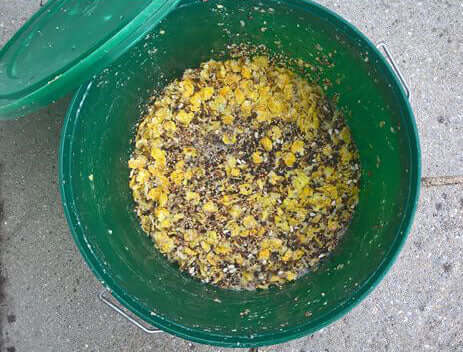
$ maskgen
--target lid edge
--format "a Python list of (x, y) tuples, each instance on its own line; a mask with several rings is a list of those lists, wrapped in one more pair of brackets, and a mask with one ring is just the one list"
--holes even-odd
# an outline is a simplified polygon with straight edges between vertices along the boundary
[[(157, 26), (164, 17), (177, 6), (180, 0), (164, 0), (160, 8), (158, 3), (152, 3), (143, 10), (109, 39), (84, 58), (71, 67), (57, 75), (49, 81), (38, 86), (35, 90), (15, 99), (4, 99), (5, 104), (0, 105), (0, 120), (14, 119), (32, 112), (64, 96), (107, 66), (113, 62), (139, 41), (148, 32)], [(34, 20), (50, 7), (57, 4), (61, 0), (51, 0), (34, 14), (11, 38), (0, 52), (0, 56), (32, 24)]]

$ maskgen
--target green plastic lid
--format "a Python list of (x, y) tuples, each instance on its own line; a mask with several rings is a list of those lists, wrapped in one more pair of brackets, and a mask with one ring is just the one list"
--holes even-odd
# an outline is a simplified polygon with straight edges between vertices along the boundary
[(180, 0), (50, 0), (19, 30), (0, 52), (0, 119), (7, 119), (22, 116), (63, 96), (111, 63), (159, 23), (177, 4)]

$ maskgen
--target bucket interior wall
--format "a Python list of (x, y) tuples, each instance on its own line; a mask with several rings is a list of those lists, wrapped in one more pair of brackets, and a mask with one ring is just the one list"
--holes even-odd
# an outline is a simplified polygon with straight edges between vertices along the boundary
[[(413, 117), (400, 87), (378, 52), (356, 31), (337, 17), (316, 5), (300, 1), (261, 2), (252, 0), (229, 0), (219, 2), (185, 1), (149, 35), (79, 91), (68, 114), (63, 133), (61, 156), (61, 172), (63, 201), (76, 243), (95, 274), (110, 288), (118, 299), (143, 319), (181, 337), (216, 345), (243, 346), (268, 344), (284, 341), (318, 329), (340, 316), (372, 289), (388, 268), (403, 243), (413, 212), (416, 198), (419, 157)], [(220, 59), (222, 51), (232, 42), (237, 43), (265, 44), (272, 50), (313, 64), (317, 69), (312, 78), (321, 82), (332, 82), (327, 89), (328, 96), (339, 95), (339, 106), (346, 110), (346, 118), (360, 153), (362, 172), (360, 201), (353, 220), (340, 245), (319, 269), (284, 287), (254, 292), (225, 290), (201, 283), (182, 273), (157, 252), (152, 242), (143, 232), (133, 211), (134, 204), (128, 185), (129, 169), (126, 165), (133, 147), (134, 128), (150, 96), (184, 71), (210, 58)]]

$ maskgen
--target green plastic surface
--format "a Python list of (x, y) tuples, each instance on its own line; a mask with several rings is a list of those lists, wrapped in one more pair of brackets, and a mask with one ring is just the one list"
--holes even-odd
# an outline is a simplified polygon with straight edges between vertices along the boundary
[[(60, 179), (63, 204), (76, 244), (93, 272), (121, 303), (142, 319), (168, 332), (189, 340), (215, 345), (239, 347), (275, 344), (314, 332), (345, 314), (375, 287), (388, 270), (402, 247), (412, 222), (419, 191), (420, 167), (419, 142), (412, 110), (396, 77), (385, 60), (372, 43), (343, 19), (315, 3), (295, 0), (275, 1), (235, 0), (215, 1), (184, 0), (148, 36), (78, 91), (68, 112), (63, 130), (60, 154)], [(339, 93), (339, 105), (347, 110), (347, 120), (360, 153), (362, 172), (360, 201), (353, 220), (340, 245), (318, 270), (282, 288), (251, 292), (225, 290), (201, 283), (182, 273), (154, 249), (152, 241), (144, 234), (133, 211), (133, 201), (128, 185), (128, 160), (133, 147), (134, 127), (154, 90), (160, 89), (184, 70), (212, 57), (219, 58), (223, 48), (231, 42), (264, 44), (273, 50), (310, 62), (318, 68), (324, 54), (335, 65), (324, 67), (317, 80), (329, 79), (333, 84), (326, 90), (329, 97)]]
[(174, 7), (180, 0), (140, 0), (128, 2), (124, 0), (51, 0), (30, 19), (5, 46), (0, 52), (0, 119), (13, 118), (23, 115), (45, 105), (67, 93), (89, 79), (127, 50), (142, 37)]

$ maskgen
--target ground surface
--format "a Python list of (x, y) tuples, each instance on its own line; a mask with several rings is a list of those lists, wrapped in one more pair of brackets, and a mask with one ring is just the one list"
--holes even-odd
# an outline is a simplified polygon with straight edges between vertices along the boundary
[[(0, 240), (1, 251), (0, 308), (0, 352), (97, 351), (225, 351), (223, 349), (193, 344), (164, 334), (149, 336), (139, 331), (100, 303), (96, 296), (101, 287), (87, 268), (71, 239), (61, 206), (57, 183), (57, 151), (60, 129), (68, 100), (66, 99), (18, 121), (0, 122)], [(273, 352), (282, 351), (463, 351), (463, 261), (463, 185), (423, 187), (414, 226), (409, 238), (396, 264), (376, 290), (347, 316), (313, 335), (286, 344), (260, 349)], [(374, 41), (386, 40), (410, 84), (413, 94), (413, 104), (420, 133), (423, 156), (423, 177), (463, 175), (463, 4), (458, 0), (414, 2), (404, 0), (359, 2), (352, 0), (324, 1), (319, 1), (344, 16)], [(0, 47), (39, 6), (39, 0), (0, 0)]]

